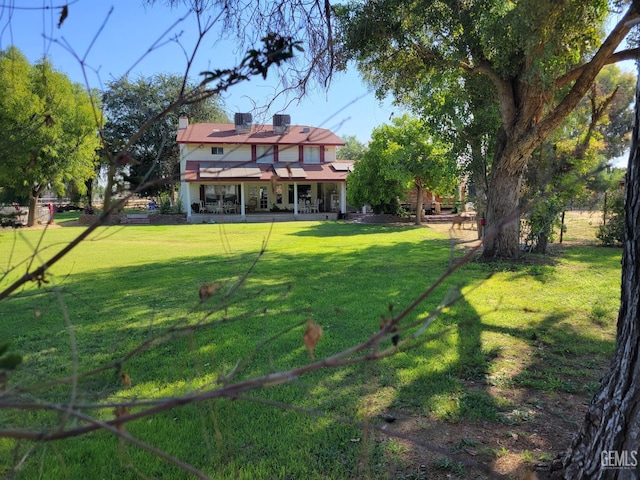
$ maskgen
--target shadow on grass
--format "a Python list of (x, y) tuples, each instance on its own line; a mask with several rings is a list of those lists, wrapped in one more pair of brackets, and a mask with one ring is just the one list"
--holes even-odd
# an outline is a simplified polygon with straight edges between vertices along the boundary
[(301, 229), (293, 234), (295, 236), (312, 236), (324, 238), (324, 237), (343, 236), (362, 235), (388, 233), (395, 233), (408, 229), (423, 228), (425, 227), (418, 227), (411, 223), (404, 224), (399, 226), (392, 224), (387, 225), (383, 224), (361, 224), (345, 222), (338, 222), (334, 223), (324, 222), (320, 222), (312, 225), (305, 229)]
[[(106, 371), (77, 385), (82, 402), (109, 400), (120, 395), (143, 398), (178, 395), (214, 385), (219, 375), (231, 372), (239, 361), (253, 354), (251, 361), (235, 376), (236, 380), (306, 364), (310, 361), (302, 340), (303, 326), (295, 328), (256, 352), (254, 346), (310, 317), (324, 328), (324, 336), (314, 352), (322, 359), (365, 340), (379, 329), (379, 319), (404, 308), (445, 270), (449, 263), (449, 243), (445, 240), (400, 242), (389, 245), (302, 255), (287, 253), (286, 249), (265, 254), (243, 285), (227, 300), (221, 300), (255, 260), (255, 254), (211, 255), (97, 270), (84, 274), (70, 274), (62, 284), (63, 294), (77, 338), (80, 371), (113, 362), (145, 341), (182, 322), (219, 321), (217, 325), (144, 351), (122, 365), (134, 381), (131, 390), (124, 390), (115, 371)], [(532, 355), (523, 360), (522, 370), (509, 381), (540, 390), (551, 384), (549, 369), (571, 366), (562, 356), (581, 355), (585, 351), (564, 352), (553, 345), (557, 342), (575, 346), (593, 341), (578, 330), (563, 323), (563, 317), (549, 315), (534, 328), (487, 324), (471, 303), (462, 299), (439, 317), (430, 331), (441, 336), (380, 362), (314, 372), (292, 383), (251, 393), (257, 397), (357, 420), (393, 410), (456, 422), (467, 420), (505, 422), (514, 405), (490, 393), (492, 364), (502, 356), (500, 347), (486, 348), (482, 336), (490, 331), (524, 341), (535, 353), (541, 345), (554, 355)], [(282, 411), (251, 403), (220, 400), (209, 403), (184, 407), (129, 425), (132, 432), (218, 478), (233, 477), (274, 478), (285, 469), (289, 477), (345, 478), (362, 476), (362, 464), (373, 470), (383, 468), (381, 445), (363, 439), (366, 433), (354, 426), (290, 411)], [(68, 332), (55, 296), (41, 291), (34, 297), (15, 298), (2, 318), (14, 337), (14, 348), (27, 353), (28, 371), (37, 371), (33, 378), (22, 377), (22, 386), (71, 373), (72, 358)], [(453, 275), (407, 318), (408, 322), (431, 313), (453, 284), (460, 288), (483, 280), (492, 266), (472, 264)], [(113, 440), (103, 448), (111, 453), (90, 463), (91, 442), (79, 439), (69, 442), (67, 464), (84, 457), (87, 470), (77, 475), (111, 476), (119, 454)], [(294, 236), (342, 236), (394, 232), (408, 228), (344, 224), (330, 229), (320, 223)], [(162, 462), (145, 454), (134, 453), (147, 475), (156, 475)], [(198, 289), (203, 283), (221, 282), (221, 289), (204, 304), (199, 304)], [(60, 388), (38, 393), (50, 401), (66, 401), (68, 392)], [(25, 466), (26, 476), (40, 468), (37, 460)], [(594, 356), (606, 347), (607, 341), (594, 347)], [(46, 461), (54, 465), (59, 461), (51, 454)], [(296, 445), (297, 455), (291, 455), (291, 445)]]

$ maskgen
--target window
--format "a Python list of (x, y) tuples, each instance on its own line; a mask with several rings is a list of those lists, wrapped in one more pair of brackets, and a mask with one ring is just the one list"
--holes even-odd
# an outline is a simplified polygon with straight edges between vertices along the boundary
[(274, 154), (276, 146), (268, 145), (258, 145), (256, 149), (257, 159), (257, 163), (274, 163)]
[(222, 155), (224, 154), (224, 150), (223, 147), (212, 147), (211, 150), (212, 154), (215, 155)]
[(320, 147), (314, 146), (305, 146), (303, 156), (304, 154), (304, 163), (312, 164), (316, 164), (320, 163), (321, 158), (320, 157)]

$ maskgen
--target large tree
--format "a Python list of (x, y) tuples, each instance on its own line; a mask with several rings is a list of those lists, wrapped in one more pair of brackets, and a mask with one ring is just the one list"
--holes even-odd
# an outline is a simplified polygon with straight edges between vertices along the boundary
[(62, 196), (67, 186), (72, 185), (81, 193), (86, 189), (85, 180), (95, 175), (94, 169), (99, 145), (98, 130), (101, 120), (94, 101), (83, 87), (70, 81), (67, 76), (53, 69), (50, 63), (45, 59), (33, 65), (13, 46), (0, 53), (0, 127), (3, 132), (0, 143), (4, 156), (0, 169), (0, 178), (17, 192), (29, 196), (28, 226), (34, 225), (38, 199), (48, 189)]
[(354, 171), (348, 178), (348, 190), (349, 202), (353, 205), (361, 205), (367, 203), (379, 210), (397, 207), (398, 198), (403, 199), (409, 189), (415, 189), (417, 195), (416, 214), (416, 224), (420, 224), (423, 205), (423, 194), (425, 190), (439, 194), (449, 193), (454, 187), (457, 177), (456, 159), (450, 155), (450, 148), (433, 138), (424, 122), (419, 119), (404, 115), (393, 119), (391, 125), (383, 125), (375, 129), (372, 135), (372, 142), (360, 161), (356, 163)]
[[(218, 96), (209, 96), (202, 100), (182, 105), (178, 111), (169, 108), (181, 95), (189, 96), (190, 92), (197, 91), (198, 86), (190, 84), (183, 88), (183, 76), (158, 74), (148, 78), (140, 77), (133, 81), (126, 77), (109, 83), (103, 97), (104, 109), (107, 120), (103, 132), (107, 151), (112, 153), (110, 162), (116, 161), (127, 165), (125, 178), (129, 181), (132, 189), (137, 189), (142, 195), (154, 195), (161, 192), (169, 192), (175, 183), (179, 172), (179, 154), (176, 137), (179, 116), (187, 116), (192, 122), (216, 122), (227, 123), (229, 119)], [(139, 133), (140, 129), (152, 119), (156, 119), (150, 125)], [(126, 147), (127, 151), (123, 160), (122, 151)], [(130, 144), (132, 137), (134, 142)]]
[(607, 0), (560, 2), (553, 0), (510, 2), (499, 0), (461, 2), (457, 0), (403, 2), (396, 0), (353, 2), (337, 10), (340, 21), (344, 58), (356, 60), (360, 69), (381, 94), (392, 93), (400, 100), (404, 94), (427, 84), (434, 95), (445, 96), (447, 86), (464, 87), (468, 95), (472, 76), (481, 75), (487, 78), (500, 115), (500, 126), (496, 136), (487, 203), (487, 220), (490, 231), (484, 249), (485, 258), (514, 258), (519, 256), (517, 213), (521, 180), (533, 153), (570, 113), (589, 90), (597, 74), (606, 64), (634, 56), (636, 52), (614, 53), (640, 15), (640, 0), (629, 2), (626, 12), (605, 39), (602, 31), (611, 7)]

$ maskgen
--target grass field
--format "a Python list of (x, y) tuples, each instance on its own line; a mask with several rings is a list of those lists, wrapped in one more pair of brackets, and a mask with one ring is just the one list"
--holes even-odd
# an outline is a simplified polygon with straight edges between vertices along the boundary
[[(225, 374), (234, 382), (311, 363), (302, 338), (306, 319), (313, 319), (325, 332), (315, 350), (316, 359), (326, 358), (368, 338), (378, 330), (380, 320), (406, 307), (462, 255), (445, 234), (427, 228), (308, 222), (274, 224), (101, 227), (53, 269), (45, 284), (29, 286), (0, 305), (0, 340), (11, 339), (11, 349), (23, 353), (26, 359), (0, 397), (0, 401), (19, 395), (31, 401), (65, 404), (71, 397), (77, 405), (174, 397), (219, 387)], [(219, 399), (187, 405), (127, 424), (130, 434), (200, 469), (213, 478), (419, 478), (410, 444), (374, 430), (385, 425), (384, 418), (413, 419), (425, 432), (435, 425), (460, 426), (486, 425), (524, 433), (540, 405), (568, 395), (585, 402), (594, 391), (613, 350), (619, 294), (620, 250), (574, 245), (545, 258), (533, 256), (518, 264), (485, 264), (474, 260), (456, 271), (407, 317), (406, 323), (427, 318), (452, 288), (462, 294), (459, 301), (446, 308), (417, 344), (388, 359), (313, 372), (288, 383), (246, 393), (247, 399)], [(0, 474), (11, 476), (13, 466), (20, 464), (15, 479), (150, 478), (193, 478), (175, 466), (104, 431), (56, 442), (38, 444), (0, 438)], [(82, 226), (50, 229), (41, 240), (42, 230), (0, 231), (0, 262), (3, 287), (23, 274), (30, 261), (40, 264), (82, 231)], [(0, 414), (1, 428), (39, 430), (83, 424), (61, 414), (4, 409)], [(124, 386), (113, 368), (68, 384), (57, 381), (113, 363), (151, 338), (161, 338), (174, 327), (200, 324), (192, 334), (155, 345), (123, 362), (122, 370), (131, 377), (131, 387)], [(430, 479), (459, 472), (459, 464), (439, 457), (425, 467)], [(217, 281), (221, 288), (204, 304), (199, 303), (199, 286)], [(532, 464), (557, 452), (542, 450), (519, 452), (519, 458)], [(510, 453), (486, 444), (479, 453), (496, 462)], [(113, 418), (113, 407), (86, 411), (105, 421)], [(429, 442), (448, 449), (447, 442), (431, 438)], [(559, 423), (569, 436), (575, 426)], [(268, 407), (265, 402), (280, 403), (291, 408)], [(401, 331), (402, 340), (417, 330)], [(410, 432), (421, 444), (419, 430)], [(258, 259), (263, 242), (268, 247)]]

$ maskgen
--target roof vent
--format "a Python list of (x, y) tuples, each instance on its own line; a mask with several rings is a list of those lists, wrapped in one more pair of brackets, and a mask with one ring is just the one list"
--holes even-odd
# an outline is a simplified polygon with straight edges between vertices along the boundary
[(249, 113), (235, 113), (234, 117), (236, 133), (250, 133), (252, 126), (252, 115)]
[(288, 132), (290, 127), (291, 121), (291, 116), (286, 114), (275, 114), (273, 117), (273, 121), (274, 133), (279, 134), (283, 134)]

